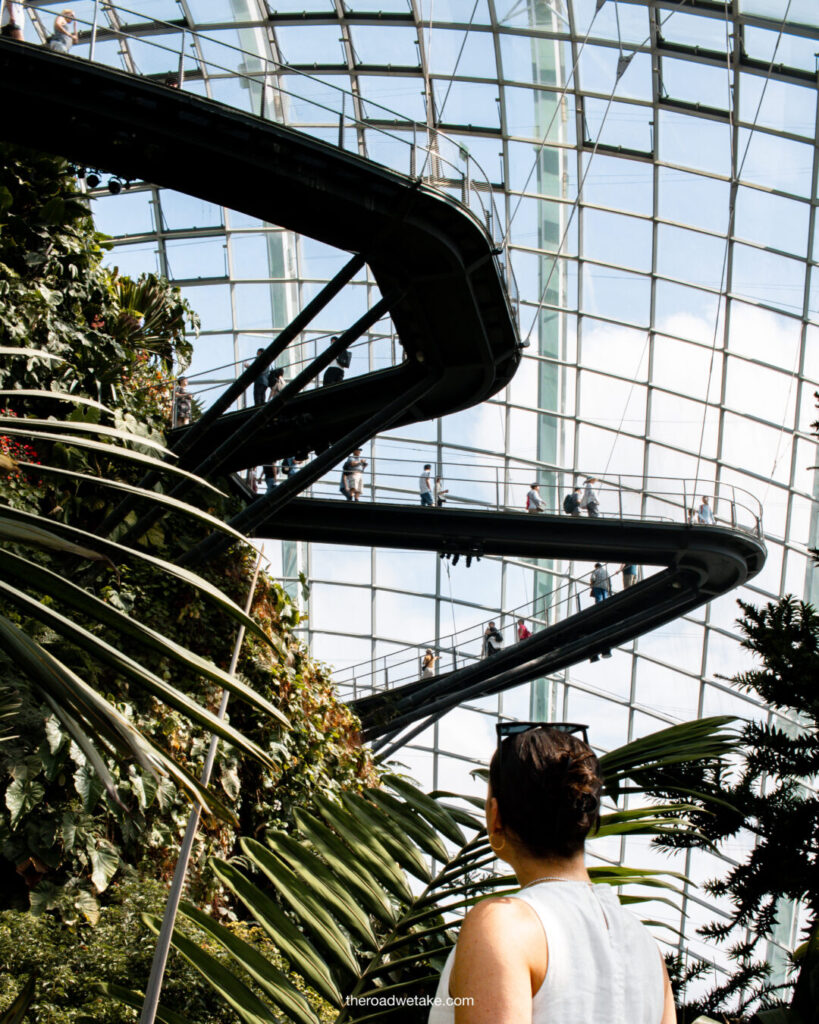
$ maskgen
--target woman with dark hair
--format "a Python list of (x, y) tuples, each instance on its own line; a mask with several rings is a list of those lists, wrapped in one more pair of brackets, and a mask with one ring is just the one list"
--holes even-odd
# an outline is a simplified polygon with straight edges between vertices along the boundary
[[(667, 1024), (674, 1024), (676, 1017), (671, 990), (659, 948), (646, 928), (620, 902), (612, 887), (592, 884), (584, 863), (585, 836), (598, 825), (602, 782), (598, 761), (585, 739), (585, 727), (505, 722), (498, 727), (499, 745), (492, 759), (485, 811), (490, 846), (499, 858), (511, 866), (522, 888), (511, 896), (485, 899), (466, 914), (457, 944), (444, 968), (428, 1024)], [(572, 734), (582, 730), (584, 739)]]

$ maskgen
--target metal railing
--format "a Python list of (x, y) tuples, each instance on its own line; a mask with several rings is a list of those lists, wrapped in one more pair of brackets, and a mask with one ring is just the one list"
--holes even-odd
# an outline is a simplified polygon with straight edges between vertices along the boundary
[[(264, 26), (237, 27), (234, 32), (257, 35), (259, 50), (249, 50), (177, 22), (165, 21), (104, 0), (94, 0), (86, 5), (87, 17), (78, 17), (79, 37), (72, 53), (152, 79), (171, 81), (177, 89), (194, 80), (237, 79), (248, 96), (246, 105), (228, 101), (226, 105), (284, 124), (416, 180), (460, 203), (484, 228), (496, 246), (496, 258), (517, 316), (520, 301), (496, 199), (494, 184), (466, 147), (440, 130), (274, 58), (261, 50), (271, 45)], [(59, 7), (46, 11), (38, 5), (25, 4), (43, 42), (48, 34), (41, 19), (59, 14)], [(144, 74), (139, 63), (152, 63), (156, 69)]]
[(503, 638), (498, 649), (503, 649), (526, 638), (519, 634), (519, 620), (523, 620), (526, 630), (532, 635), (578, 612), (593, 599), (589, 598), (591, 572), (564, 582), (559, 586), (531, 601), (512, 609), (500, 610), (479, 623), (426, 642), (407, 646), (378, 657), (335, 671), (332, 676), (336, 685), (348, 689), (355, 699), (423, 678), (422, 661), (425, 650), (431, 650), (436, 657), (433, 672), (427, 678), (458, 670), (483, 659), (493, 657), (488, 646), (486, 634), (491, 622)]
[[(712, 525), (736, 529), (763, 537), (762, 507), (758, 499), (741, 487), (722, 481), (606, 473), (596, 477), (593, 489), (598, 501), (597, 518), (682, 523), (698, 529)], [(435, 464), (430, 478), (440, 477), (447, 491), (443, 507), (508, 512), (526, 512), (526, 496), (533, 478), (541, 477), (540, 494), (546, 514), (563, 514), (563, 499), (572, 491), (576, 479), (584, 480), (585, 476), (569, 469), (510, 465), (506, 470), (443, 462)], [(416, 461), (379, 454), (369, 460), (365, 474), (376, 482), (364, 481), (365, 500), (383, 504), (414, 504), (420, 502), (419, 483), (420, 465), (416, 473), (407, 473), (403, 463)], [(303, 492), (307, 497), (344, 499), (340, 478), (343, 470), (339, 467)], [(714, 524), (707, 522), (699, 512), (707, 497)], [(577, 513), (582, 518), (594, 518), (586, 508)], [(476, 469), (483, 476), (469, 475), (469, 469)]]

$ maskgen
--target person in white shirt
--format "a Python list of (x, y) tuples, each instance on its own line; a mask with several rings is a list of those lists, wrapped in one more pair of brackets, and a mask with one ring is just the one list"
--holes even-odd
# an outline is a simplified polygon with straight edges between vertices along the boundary
[(448, 489), (443, 488), (443, 481), (441, 477), (435, 477), (434, 494), (435, 505), (442, 508), (445, 503), (445, 495), (449, 494)]
[(8, 0), (4, 7), (2, 23), (2, 28), (0, 34), (2, 37), (22, 41), (24, 40), (23, 30), (24, 22), (23, 5), (17, 0)]
[(566, 724), (503, 722), (497, 726), (499, 744), (491, 761), (485, 808), (488, 843), (497, 858), (510, 866), (521, 888), (515, 893), (479, 901), (465, 916), (455, 948), (448, 954), (427, 1024), (676, 1024), (674, 999), (659, 947), (651, 934), (629, 908), (621, 906), (616, 889), (604, 884), (593, 884), (584, 863), (585, 836), (598, 825), (603, 782), (597, 758), (585, 740), (571, 733), (586, 727)]
[(526, 504), (527, 511), (531, 513), (536, 513), (545, 511), (546, 507), (545, 503), (539, 493), (539, 485), (536, 481), (530, 485), (530, 489), (527, 493)]
[(699, 520), (701, 524), (710, 525), (714, 525), (715, 523), (713, 512), (709, 503), (709, 498), (706, 496), (702, 496), (702, 503), (698, 510)]
[(423, 507), (434, 507), (434, 493), (431, 475), (431, 465), (426, 463), (419, 478), (419, 486), (420, 502)]
[(579, 505), (586, 510), (589, 517), (599, 517), (599, 502), (593, 486), (598, 482), (595, 477), (586, 479), (582, 498)]

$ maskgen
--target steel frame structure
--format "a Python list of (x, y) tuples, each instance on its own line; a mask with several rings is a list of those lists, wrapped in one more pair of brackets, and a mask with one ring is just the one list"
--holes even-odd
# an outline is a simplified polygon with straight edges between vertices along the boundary
[[(767, 0), (554, 0), (481, 0), (473, 4), (299, 0), (296, 11), (269, 12), (261, 0), (238, 2), (218, 21), (202, 2), (167, 0), (144, 10), (211, 37), (226, 29), (281, 64), (280, 82), (309, 74), (344, 84), (358, 122), (367, 122), (372, 95), (407, 111), (402, 123), (441, 128), (482, 155), (501, 152), (490, 173), (521, 286), (521, 326), (525, 329), (545, 310), (563, 323), (567, 346), (555, 356), (528, 350), (518, 382), (489, 405), (495, 428), (476, 433), (473, 422), (437, 425), (433, 434), (407, 428), (369, 451), (374, 495), (412, 488), (391, 474), (399, 457), (413, 457), (476, 478), (458, 485), (468, 497), (492, 489), (495, 471), (503, 480), (553, 472), (553, 464), (522, 443), (544, 417), (562, 432), (561, 468), (603, 466), (608, 453), (616, 469), (649, 475), (662, 468), (703, 465), (714, 480), (748, 482), (765, 495), (770, 569), (740, 596), (759, 602), (787, 591), (817, 598), (806, 548), (817, 545), (812, 394), (819, 383), (819, 288), (815, 258), (817, 185), (816, 66), (819, 20), (811, 3), (776, 4)], [(228, 291), (227, 323), (212, 319), (202, 338), (227, 345), (229, 358), (200, 363), (240, 361), (279, 324), (247, 327), (249, 289), (263, 283), (298, 309), (329, 276), (309, 246), (275, 228), (220, 216), (228, 224), (184, 224), (165, 231), (158, 215), (179, 205), (179, 198), (144, 184), (127, 202), (150, 196), (157, 222), (131, 226), (124, 197), (96, 199), (121, 256), (150, 243), (160, 267), (193, 295)], [(616, 671), (563, 673), (531, 700), (571, 718), (577, 704), (617, 723), (608, 736), (597, 730), (601, 746), (689, 713), (752, 708), (713, 675), (740, 666), (731, 604), (721, 602), (685, 622), (682, 636), (649, 637), (618, 653)], [(540, 568), (508, 559), (485, 586), (493, 595), (482, 603), (473, 585), (449, 597), (444, 565), (413, 573), (373, 552), (342, 580), (325, 551), (303, 551), (316, 607), (307, 636), (327, 660), (351, 661), (417, 639), (384, 605), (409, 589), (431, 610), (422, 640), (443, 635), (450, 612), (484, 620), (513, 603), (508, 594), (536, 575), (566, 579), (576, 567), (560, 563)], [(510, 695), (465, 717), (460, 737), (438, 727), (418, 741), (411, 765), (431, 785), (468, 783), (468, 770), (482, 758), (477, 746), (459, 742), (477, 719), (503, 713), (529, 717), (528, 695)], [(551, 97), (561, 112), (544, 148), (562, 155), (563, 176), (547, 196), (525, 177), (544, 138), (523, 124), (536, 97)], [(250, 99), (238, 89), (241, 66), (214, 73), (196, 36), (186, 86), (218, 98)], [(144, 55), (131, 40), (168, 34), (148, 17), (129, 26), (130, 37), (100, 35), (98, 57), (134, 70)], [(261, 236), (278, 239), (291, 266), (262, 277), (247, 276), (242, 245)], [(174, 268), (183, 243), (206, 241), (227, 247), (225, 275)], [(359, 29), (378, 30), (386, 53), (390, 28), (412, 35), (417, 61), (383, 61), (364, 53)], [(320, 610), (328, 594), (366, 594), (370, 611), (359, 629)], [(568, 383), (554, 407), (541, 405), (531, 381), (544, 365)], [(529, 227), (534, 209), (558, 209), (559, 238), (534, 237)], [(646, 679), (675, 679), (691, 696), (677, 707), (662, 703)], [(388, 329), (368, 335), (367, 369), (396, 352)], [(559, 274), (559, 300), (541, 302), (541, 285), (528, 271), (530, 264)], [(457, 98), (473, 86), (497, 97), (497, 112), (463, 100), (454, 114), (446, 92)], [(601, 301), (608, 280), (638, 292), (639, 317), (623, 302)], [(525, 58), (544, 40), (555, 49), (551, 79)], [(317, 61), (303, 60), (294, 28), (316, 41)], [(32, 4), (45, 33), (54, 5)], [(644, 853), (630, 841), (610, 855), (634, 859)], [(357, 129), (344, 143), (365, 151), (368, 133)], [(374, 285), (365, 271), (356, 285), (371, 303)], [(684, 869), (695, 878), (709, 872), (689, 857)], [(624, 242), (621, 253), (600, 243), (613, 235)], [(299, 125), (299, 111), (292, 106), (278, 114)], [(683, 419), (704, 422), (690, 440)], [(630, 64), (618, 75), (619, 57), (631, 55)], [(472, 60), (471, 46), (494, 59)], [(685, 908), (698, 920), (694, 893)], [(623, 354), (612, 360), (604, 340)], [(138, 250), (127, 266), (145, 264)]]

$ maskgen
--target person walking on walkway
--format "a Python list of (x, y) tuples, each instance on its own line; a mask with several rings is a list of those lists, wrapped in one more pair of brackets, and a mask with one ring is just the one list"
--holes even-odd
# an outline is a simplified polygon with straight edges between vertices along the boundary
[(607, 598), (611, 596), (611, 581), (608, 573), (601, 563), (595, 563), (595, 567), (590, 577), (590, 585), (591, 593), (595, 603), (599, 603)]
[(271, 399), (277, 394), (283, 390), (285, 386), (284, 372), (282, 368), (273, 368), (268, 375), (268, 384), (270, 392), (269, 397)]
[(434, 490), (431, 475), (431, 464), (425, 464), (422, 472), (418, 480), (420, 499), (421, 507), (434, 507)]
[(2, 29), (0, 29), (0, 35), (5, 38), (9, 38), (18, 41), (24, 41), (23, 27), (24, 23), (23, 5), (17, 0), (8, 0), (4, 7)]
[(363, 472), (367, 466), (367, 461), (361, 457), (361, 449), (357, 448), (344, 464), (343, 469), (345, 488), (349, 495), (348, 500), (359, 501), (363, 491)]
[(490, 621), (484, 633), (483, 650), (482, 656), (485, 658), (489, 657), (501, 651), (503, 647), (503, 638), (501, 632), (498, 630), (494, 621)]
[(565, 497), (563, 503), (563, 509), (565, 513), (574, 517), (581, 517), (582, 488), (578, 485), (570, 492)]
[(637, 578), (637, 566), (632, 564), (621, 564), (620, 569), (623, 579), (623, 589), (627, 589), (635, 583)]
[(518, 618), (516, 630), (517, 632), (517, 638), (519, 642), (527, 639), (533, 635), (526, 625), (524, 619)]
[(715, 525), (714, 515), (707, 496), (702, 496), (702, 502), (698, 510), (699, 522), (705, 525)]
[(445, 495), (449, 494), (448, 489), (443, 488), (443, 481), (441, 477), (436, 477), (434, 485), (434, 499), (436, 507), (442, 507), (445, 503)]
[(545, 511), (546, 505), (541, 496), (539, 490), (539, 483), (534, 481), (531, 485), (526, 497), (526, 508), (529, 513), (539, 513)]
[(651, 934), (629, 908), (622, 906), (613, 887), (593, 883), (585, 866), (585, 839), (598, 825), (603, 779), (598, 760), (587, 743), (584, 726), (505, 722), (498, 725), (498, 746), (490, 763), (485, 809), (488, 842), (498, 859), (510, 866), (521, 889), (511, 894), (482, 900), (466, 914), (456, 945), (445, 962), (427, 1024), (676, 1024), (674, 1000), (660, 949)]
[(586, 479), (580, 506), (586, 509), (588, 516), (594, 518), (599, 517), (599, 502), (593, 486), (598, 483), (597, 479), (592, 477)]
[[(76, 29), (76, 20), (74, 12), (70, 9), (65, 9), (55, 19), (53, 31), (46, 41), (47, 48), (59, 53), (68, 53), (73, 45), (78, 42), (78, 35)], [(71, 25), (75, 26), (72, 31)]]
[(427, 648), (421, 662), (421, 678), (432, 678), (435, 674), (434, 664), (439, 660), (439, 656), (435, 656), (432, 650)]
[[(259, 405), (264, 404), (269, 381), (269, 370), (265, 369), (254, 379), (253, 384), (254, 405)], [(257, 352), (257, 357), (263, 355), (264, 349), (258, 347)], [(250, 361), (244, 364), (245, 368), (251, 366)]]

